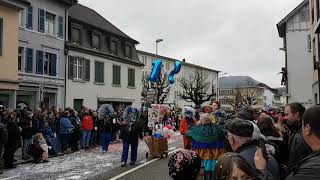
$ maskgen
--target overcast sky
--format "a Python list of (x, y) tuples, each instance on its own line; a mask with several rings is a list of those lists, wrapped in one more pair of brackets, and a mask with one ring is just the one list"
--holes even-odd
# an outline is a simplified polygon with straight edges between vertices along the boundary
[(153, 53), (155, 53), (155, 39), (162, 38), (165, 40), (159, 44), (159, 54), (170, 57), (180, 59), (184, 58), (189, 62), (221, 71), (230, 75), (248, 75), (259, 81), (267, 84), (272, 87), (280, 87), (281, 74), (277, 76), (284, 64), (284, 52), (279, 50), (282, 45), (282, 40), (278, 35), (276, 24), (300, 3), (303, 0), (208, 0), (101, 0), (80, 0), (78, 2), (95, 10), (128, 35), (140, 42), (137, 49)]

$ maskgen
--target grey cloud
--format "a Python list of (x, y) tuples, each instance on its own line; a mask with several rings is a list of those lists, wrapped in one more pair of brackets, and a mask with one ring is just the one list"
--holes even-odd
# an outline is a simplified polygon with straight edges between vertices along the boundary
[(230, 75), (249, 75), (258, 80), (272, 86), (280, 86), (280, 76), (275, 76), (284, 64), (284, 54), (277, 49), (282, 46), (282, 41), (279, 37), (277, 32), (276, 25), (279, 21), (299, 4), (303, 0), (226, 0), (224, 1), (212, 0), (108, 0), (79, 0), (79, 2), (94, 9), (111, 22), (127, 34), (140, 42), (138, 49), (151, 52), (155, 52), (155, 39), (162, 38), (166, 41), (159, 44), (159, 51), (161, 55), (182, 59), (185, 58), (190, 62), (226, 72)]

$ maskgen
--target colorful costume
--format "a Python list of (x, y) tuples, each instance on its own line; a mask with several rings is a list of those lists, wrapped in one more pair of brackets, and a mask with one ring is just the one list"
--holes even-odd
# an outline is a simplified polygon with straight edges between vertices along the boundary
[(202, 165), (206, 166), (205, 167), (205, 171), (211, 173), (212, 175), (215, 169), (216, 161), (219, 156), (225, 153), (224, 144), (224, 131), (214, 124), (206, 124), (204, 125), (199, 125), (193, 128), (187, 132), (187, 138), (192, 140), (192, 147), (191, 145), (192, 150), (196, 152), (198, 154), (202, 161)]
[(184, 118), (180, 120), (180, 132), (183, 136), (184, 143), (184, 147), (185, 149), (189, 149), (191, 148), (190, 145), (191, 141), (189, 141), (186, 137), (187, 131), (192, 128), (191, 127), (195, 125), (197, 121), (196, 120), (194, 117), (195, 117), (195, 110), (193, 108), (189, 107), (185, 107), (183, 110), (183, 114)]

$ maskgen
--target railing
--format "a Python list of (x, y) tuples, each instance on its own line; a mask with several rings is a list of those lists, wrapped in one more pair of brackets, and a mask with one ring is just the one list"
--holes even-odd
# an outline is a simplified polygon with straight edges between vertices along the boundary
[(50, 76), (27, 73), (20, 72), (19, 74), (18, 72), (19, 81), (26, 82), (42, 83), (46, 84), (63, 85), (64, 85), (64, 79), (62, 78)]

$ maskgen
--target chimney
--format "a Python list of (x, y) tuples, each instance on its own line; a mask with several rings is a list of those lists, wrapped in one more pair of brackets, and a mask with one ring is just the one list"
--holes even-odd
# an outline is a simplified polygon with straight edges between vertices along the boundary
[(186, 60), (184, 59), (181, 61), (186, 62)]

